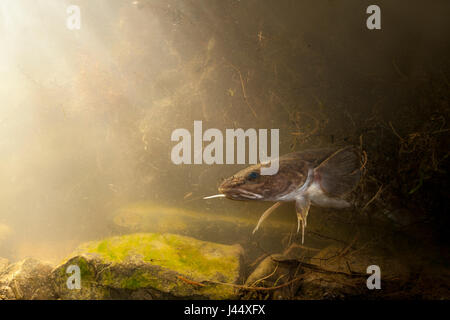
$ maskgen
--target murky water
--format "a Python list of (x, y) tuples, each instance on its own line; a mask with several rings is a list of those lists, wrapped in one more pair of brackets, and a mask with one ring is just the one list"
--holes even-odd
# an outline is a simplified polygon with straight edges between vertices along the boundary
[[(366, 26), (366, 4), (356, 1), (186, 1), (182, 0), (136, 1), (80, 1), (81, 29), (71, 30), (67, 27), (69, 1), (2, 0), (0, 22), (0, 256), (15, 262), (29, 256), (57, 263), (83, 242), (136, 232), (175, 233), (224, 244), (240, 243), (244, 247), (248, 265), (266, 253), (281, 253), (293, 243), (299, 243), (294, 204), (284, 204), (267, 221), (255, 236), (252, 231), (260, 216), (272, 203), (220, 199), (202, 200), (204, 196), (215, 194), (220, 182), (247, 165), (213, 164), (175, 165), (171, 160), (172, 132), (182, 127), (194, 133), (194, 121), (201, 120), (204, 129), (279, 129), (280, 154), (320, 147), (355, 145), (366, 151), (367, 161), (364, 178), (352, 198), (356, 207), (342, 210), (311, 208), (304, 246), (320, 250), (336, 242), (356, 247), (373, 246), (373, 252), (388, 260), (405, 255), (403, 262), (407, 264), (409, 251), (446, 252), (448, 248), (448, 169), (449, 65), (448, 18), (443, 13), (448, 6), (447, 1), (436, 1), (431, 4), (417, 1), (404, 7), (394, 3), (382, 3), (382, 30), (368, 30)], [(439, 254), (434, 268), (447, 271), (448, 256)], [(420, 268), (436, 258), (420, 258)], [(381, 245), (379, 229), (386, 235)]]

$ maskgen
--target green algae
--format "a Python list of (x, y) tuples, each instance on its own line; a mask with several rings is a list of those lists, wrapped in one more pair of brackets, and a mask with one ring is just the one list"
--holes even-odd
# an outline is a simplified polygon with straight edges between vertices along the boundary
[(139, 233), (130, 235), (109, 238), (101, 241), (88, 243), (80, 247), (77, 251), (92, 254), (98, 254), (105, 262), (120, 263), (138, 257), (144, 262), (160, 266), (200, 280), (212, 278), (218, 273), (225, 276), (225, 281), (232, 281), (236, 278), (236, 274), (230, 274), (230, 270), (237, 270), (239, 265), (239, 260), (236, 254), (236, 247), (218, 244), (214, 244), (182, 236), (170, 234)]
[[(55, 280), (57, 291), (61, 299), (109, 299), (121, 294), (127, 296), (126, 291), (134, 291), (138, 294), (148, 294), (156, 298), (186, 298), (231, 299), (236, 298), (237, 290), (229, 283), (235, 283), (240, 279), (242, 248), (238, 245), (226, 245), (198, 240), (194, 238), (172, 234), (148, 233), (138, 233), (122, 236), (117, 236), (81, 244), (70, 257), (54, 270)], [(67, 290), (66, 285), (67, 276), (66, 271), (68, 265), (78, 265), (80, 269), (82, 286), (81, 290)]]

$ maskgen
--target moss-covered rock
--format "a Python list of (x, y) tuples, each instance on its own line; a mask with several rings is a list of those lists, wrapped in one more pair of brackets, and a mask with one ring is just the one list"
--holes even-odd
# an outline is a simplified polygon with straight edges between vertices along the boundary
[[(202, 241), (193, 238), (172, 234), (138, 233), (129, 235), (113, 237), (99, 241), (86, 243), (82, 245), (74, 252), (72, 256), (53, 271), (53, 281), (58, 297), (64, 299), (160, 299), (173, 298), (230, 299), (238, 297), (234, 287), (226, 284), (235, 283), (240, 279), (241, 267), (242, 248), (238, 245), (225, 245)], [(66, 281), (71, 275), (65, 272), (70, 265), (76, 265), (80, 268), (81, 278), (81, 289), (68, 289)]]

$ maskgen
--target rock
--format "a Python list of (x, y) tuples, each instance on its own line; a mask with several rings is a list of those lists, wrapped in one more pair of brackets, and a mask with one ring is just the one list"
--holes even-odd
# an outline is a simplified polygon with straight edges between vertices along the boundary
[(348, 248), (344, 245), (337, 244), (331, 245), (323, 249), (310, 259), (309, 263), (313, 266), (317, 266), (321, 272), (310, 268), (305, 270), (304, 279), (299, 290), (298, 295), (299, 299), (326, 299), (330, 300), (347, 299), (353, 297), (364, 297), (369, 292), (366, 286), (366, 280), (369, 275), (362, 277), (350, 276), (351, 272), (365, 274), (367, 266), (374, 264), (376, 260), (370, 261), (370, 255), (365, 256), (362, 251), (357, 251), (358, 254), (346, 255), (342, 255)]
[(31, 258), (24, 259), (25, 260), (9, 265), (0, 272), (0, 299), (50, 299), (54, 298), (51, 285), (49, 281), (49, 277), (53, 268), (50, 264)]
[[(383, 271), (383, 276), (397, 276), (403, 274), (409, 274), (410, 272), (409, 268), (396, 257), (389, 254), (389, 252), (384, 252), (379, 249), (375, 250), (377, 248), (365, 248), (357, 250), (350, 249), (343, 245), (331, 245), (322, 250), (311, 259), (311, 263), (316, 264), (329, 270), (348, 273), (353, 272), (364, 274), (366, 274), (368, 265), (378, 265)], [(342, 254), (343, 252), (348, 250), (349, 254)]]
[(269, 256), (262, 260), (245, 281), (245, 285), (250, 286), (256, 283), (258, 280), (266, 277), (273, 273), (273, 272), (277, 266), (277, 264), (272, 258), (272, 256)]
[[(283, 254), (272, 254), (261, 261), (247, 279), (245, 283), (246, 286), (257, 287), (271, 287), (283, 285), (297, 277), (299, 273), (298, 263), (292, 263), (290, 258)], [(278, 300), (293, 298), (300, 284), (300, 281), (295, 281), (290, 284), (278, 289), (269, 292), (269, 296), (273, 299)], [(245, 298), (252, 299), (261, 299), (262, 297), (254, 294), (254, 292), (252, 292)]]
[[(401, 277), (407, 277), (410, 272), (407, 267), (394, 257), (390, 257), (382, 254), (372, 248), (362, 248), (358, 250), (352, 249), (345, 245), (336, 244), (328, 246), (311, 258), (309, 263), (313, 266), (317, 266), (320, 269), (316, 270), (310, 268), (305, 270), (304, 279), (299, 291), (299, 299), (339, 299), (360, 298), (365, 299), (378, 298), (383, 295), (387, 296), (392, 292), (398, 289), (398, 284), (392, 280)], [(367, 266), (376, 265), (382, 270), (383, 290), (368, 290), (366, 281), (370, 274), (367, 274)]]
[[(189, 237), (172, 234), (139, 233), (108, 238), (101, 241), (85, 243), (78, 248), (67, 261), (56, 267), (52, 274), (52, 279), (57, 296), (62, 299), (182, 299), (186, 298), (209, 299), (230, 299), (237, 298), (237, 290), (232, 286), (216, 283), (237, 283), (241, 276), (242, 248), (238, 245), (225, 245), (202, 241)], [(67, 282), (70, 275), (65, 272), (70, 265), (76, 265), (80, 268), (81, 278), (81, 289), (68, 289)]]
[(2, 272), (9, 264), (9, 260), (4, 258), (0, 257), (0, 274), (2, 274)]

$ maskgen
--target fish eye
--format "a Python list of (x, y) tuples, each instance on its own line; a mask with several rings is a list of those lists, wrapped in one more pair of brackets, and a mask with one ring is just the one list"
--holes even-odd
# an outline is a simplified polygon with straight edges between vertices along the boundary
[(249, 178), (247, 179), (255, 179), (259, 177), (259, 173), (254, 171), (252, 172), (250, 172), (247, 177)]

